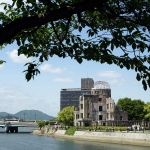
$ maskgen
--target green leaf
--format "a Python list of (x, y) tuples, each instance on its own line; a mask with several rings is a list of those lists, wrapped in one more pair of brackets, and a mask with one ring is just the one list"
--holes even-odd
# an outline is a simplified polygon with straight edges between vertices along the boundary
[(10, 13), (12, 11), (10, 9), (6, 11), (6, 14)]
[(41, 62), (45, 61), (43, 59), (43, 55), (41, 55), (39, 59), (40, 63)]
[(20, 39), (16, 39), (17, 41), (17, 45), (20, 46), (21, 44)]
[(18, 0), (16, 4), (18, 8), (20, 8), (22, 4), (22, 1), (20, 0)]
[(82, 58), (80, 57), (79, 57), (77, 58), (76, 59), (79, 64), (83, 63), (82, 62)]
[(27, 73), (26, 76), (27, 83), (31, 78), (31, 73)]
[(139, 82), (141, 79), (141, 77), (139, 73), (138, 72), (136, 78)]
[(7, 8), (7, 4), (5, 4), (4, 9), (5, 11)]
[(136, 47), (136, 44), (134, 43), (133, 42), (132, 47), (135, 51)]
[(1, 5), (5, 5), (7, 4), (3, 2), (1, 3), (0, 4)]
[(148, 78), (147, 82), (149, 86), (150, 89), (150, 77), (148, 77), (149, 79)]
[(129, 71), (130, 68), (130, 64), (127, 63), (126, 66), (126, 67)]
[(23, 38), (20, 40), (22, 41), (22, 45), (26, 44), (25, 43), (25, 40), (27, 39)]
[(82, 27), (80, 25), (79, 27), (79, 32), (83, 31), (82, 30)]
[(37, 74), (40, 74), (40, 72), (37, 68), (35, 71), (37, 76)]
[(142, 81), (143, 87), (146, 92), (147, 89), (147, 85), (145, 80), (143, 79)]
[(124, 67), (121, 63), (120, 68), (122, 69)]
[(0, 65), (4, 63), (6, 63), (6, 61), (2, 60), (0, 60)]

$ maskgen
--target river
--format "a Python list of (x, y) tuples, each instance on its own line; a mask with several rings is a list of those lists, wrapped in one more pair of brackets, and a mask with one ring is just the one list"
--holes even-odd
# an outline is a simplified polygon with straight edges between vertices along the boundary
[(105, 143), (89, 142), (85, 141), (81, 141), (69, 140), (51, 137), (41, 136), (34, 135), (29, 133), (29, 132), (33, 130), (22, 128), (24, 129), (20, 129), (19, 127), (19, 133), (4, 133), (4, 129), (0, 128), (0, 150), (149, 150), (150, 148), (148, 147), (131, 146), (127, 145), (109, 144)]

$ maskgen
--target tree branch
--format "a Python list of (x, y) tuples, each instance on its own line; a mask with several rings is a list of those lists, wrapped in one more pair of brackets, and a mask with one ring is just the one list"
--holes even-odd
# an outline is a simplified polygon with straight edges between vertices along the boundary
[(17, 34), (23, 30), (36, 27), (36, 26), (40, 26), (50, 22), (56, 21), (60, 19), (69, 18), (71, 15), (80, 13), (88, 10), (92, 10), (96, 7), (98, 6), (99, 8), (104, 6), (103, 5), (103, 4), (110, 0), (85, 0), (82, 2), (76, 3), (76, 4), (64, 7), (62, 7), (62, 8), (47, 12), (43, 14), (39, 14), (34, 16), (24, 17), (19, 18), (6, 25), (2, 28), (0, 30), (0, 45), (2, 45), (7, 42), (14, 38)]
[(82, 20), (82, 16), (81, 13), (77, 13), (78, 19), (78, 21), (87, 25), (88, 26), (89, 26), (91, 25), (87, 22), (89, 21), (87, 21), (83, 19)]

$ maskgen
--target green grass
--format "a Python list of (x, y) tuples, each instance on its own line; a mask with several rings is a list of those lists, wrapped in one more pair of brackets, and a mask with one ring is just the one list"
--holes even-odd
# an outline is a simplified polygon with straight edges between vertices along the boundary
[(66, 130), (65, 134), (68, 135), (74, 135), (75, 131), (90, 131), (105, 132), (111, 132), (112, 127), (114, 128), (114, 131), (120, 131), (118, 130), (122, 131), (126, 131), (127, 127), (120, 126), (97, 126), (97, 131), (96, 129), (95, 131), (96, 127), (95, 126), (91, 126), (85, 127), (86, 126), (82, 127), (78, 127), (78, 130), (77, 127), (71, 127)]
[(96, 130), (97, 131), (102, 131), (105, 132), (103, 131), (109, 132), (112, 128), (113, 127), (114, 129), (114, 131), (118, 131), (120, 129), (122, 131), (126, 131), (126, 129), (127, 127), (118, 126), (116, 127), (117, 126), (97, 126), (97, 130), (96, 129), (96, 127), (94, 126), (90, 126), (86, 127), (82, 127), (82, 130), (80, 128), (80, 126), (78, 130), (80, 131), (80, 130), (83, 131), (87, 130), (91, 131), (95, 130), (94, 131)]
[(75, 131), (76, 131), (76, 127), (71, 127), (67, 129), (65, 133), (65, 134), (70, 135), (74, 135)]

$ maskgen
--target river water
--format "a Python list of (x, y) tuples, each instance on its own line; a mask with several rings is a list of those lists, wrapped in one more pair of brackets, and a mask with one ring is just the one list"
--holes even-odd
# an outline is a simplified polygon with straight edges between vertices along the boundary
[(81, 141), (69, 140), (51, 137), (41, 136), (34, 135), (29, 133), (29, 132), (33, 130), (25, 129), (26, 128), (20, 129), (19, 127), (19, 133), (4, 133), (4, 129), (0, 128), (0, 150), (150, 150), (150, 147), (144, 147), (134, 146), (124, 145), (112, 144), (93, 142)]

